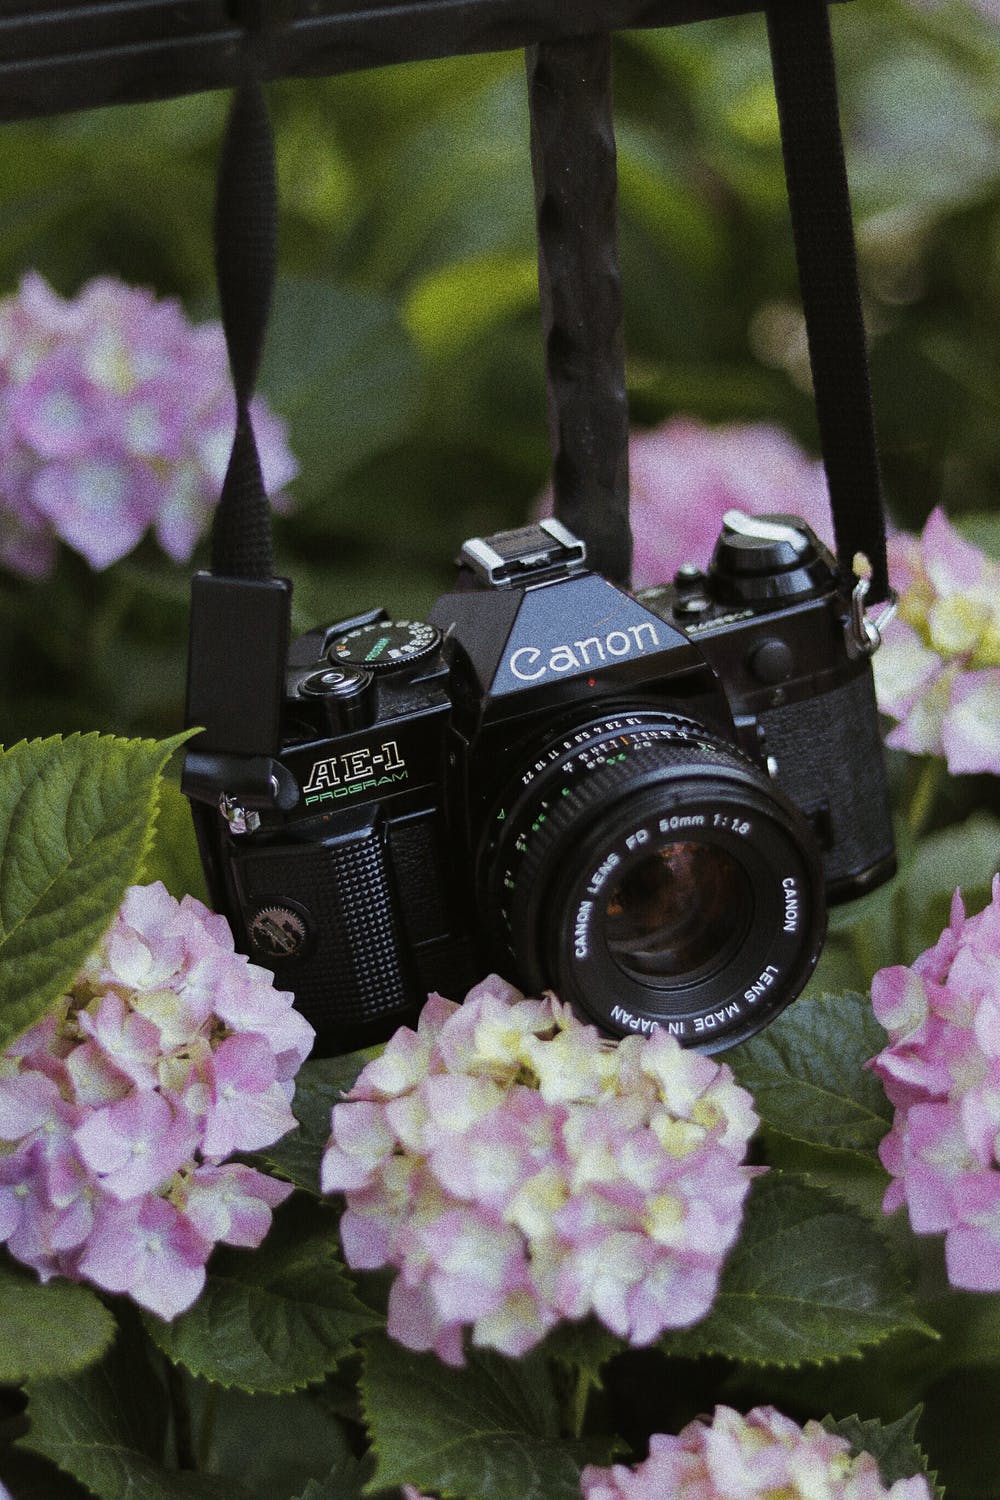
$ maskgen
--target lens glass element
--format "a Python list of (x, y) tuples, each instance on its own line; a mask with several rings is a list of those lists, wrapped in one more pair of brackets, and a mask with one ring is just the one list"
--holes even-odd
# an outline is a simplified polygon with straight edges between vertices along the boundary
[(632, 866), (608, 900), (605, 916), (605, 935), (609, 951), (624, 971), (637, 977), (678, 982), (704, 972), (706, 965), (722, 966), (744, 935), (752, 913), (752, 892), (745, 871), (732, 855), (716, 844), (696, 842), (674, 842), (654, 851)]

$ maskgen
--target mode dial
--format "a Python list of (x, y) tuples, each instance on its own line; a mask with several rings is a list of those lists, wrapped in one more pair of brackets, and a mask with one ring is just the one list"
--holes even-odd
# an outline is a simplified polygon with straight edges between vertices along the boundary
[(724, 601), (752, 603), (773, 600), (779, 602), (828, 590), (836, 584), (833, 559), (801, 518), (786, 514), (751, 516), (735, 509), (727, 512), (723, 519), (723, 528), (714, 550), (711, 567), (714, 595)]

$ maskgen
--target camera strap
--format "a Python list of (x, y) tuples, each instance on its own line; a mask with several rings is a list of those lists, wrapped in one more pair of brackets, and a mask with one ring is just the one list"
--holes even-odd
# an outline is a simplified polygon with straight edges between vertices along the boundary
[[(598, 36), (529, 47), (527, 56), (541, 300), (555, 515), (586, 541), (590, 565), (626, 587), (632, 562), (628, 526), (628, 426), (616, 207), (617, 183), (611, 88), (610, 36)], [(827, 0), (772, 0), (766, 11), (792, 225), (809, 346), (822, 454), (829, 483), (836, 548), (845, 586), (854, 588), (856, 554), (865, 555), (872, 571), (865, 591), (873, 603), (888, 597), (883, 496), (841, 128)]]
[(810, 356), (822, 454), (828, 479), (837, 555), (845, 582), (853, 579), (855, 555), (862, 554), (871, 566), (868, 600), (876, 603), (889, 597), (886, 557), (884, 502), (850, 200), (839, 114), (835, 67), (827, 0), (773, 0), (766, 13), (790, 210)]
[[(628, 425), (617, 227), (616, 160), (612, 113), (609, 35), (529, 47), (527, 57), (548, 404), (556, 516), (586, 540), (592, 566), (623, 585), (630, 575), (631, 539), (628, 524)], [(278, 748), (292, 585), (273, 576), (271, 522), (250, 409), (264, 341), (275, 275), (277, 209), (273, 138), (262, 86), (263, 21), (260, 0), (245, 0), (242, 79), (235, 93), (219, 167), (215, 224), (216, 274), (236, 401), (236, 432), (212, 532), (211, 569), (193, 579), (187, 723), (205, 726), (197, 750), (269, 757)], [(870, 563), (869, 599), (888, 597), (882, 486), (826, 0), (772, 0), (766, 11), (794, 240), (809, 344), (822, 451), (829, 482), (837, 554), (846, 583), (853, 580), (857, 553)]]
[(261, 80), (262, 6), (246, 4), (241, 77), (233, 98), (218, 171), (215, 223), (215, 260), (218, 291), (236, 403), (235, 435), (212, 530), (210, 572), (198, 572), (193, 579), (188, 681), (187, 723), (205, 728), (195, 743), (196, 751), (269, 757), (278, 750), (290, 624), (291, 583), (273, 576), (271, 520), (250, 409), (263, 347), (275, 278), (277, 209), (273, 137)]

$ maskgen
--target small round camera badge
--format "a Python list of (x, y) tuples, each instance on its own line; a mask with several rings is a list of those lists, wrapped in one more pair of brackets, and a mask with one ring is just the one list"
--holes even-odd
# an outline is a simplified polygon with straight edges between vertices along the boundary
[(292, 959), (301, 955), (305, 949), (309, 938), (309, 930), (304, 916), (298, 911), (286, 905), (273, 904), (257, 908), (249, 923), (249, 936), (254, 947), (272, 961)]

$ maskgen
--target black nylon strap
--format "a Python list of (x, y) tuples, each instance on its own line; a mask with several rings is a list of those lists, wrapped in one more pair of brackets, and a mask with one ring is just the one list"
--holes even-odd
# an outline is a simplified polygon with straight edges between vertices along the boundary
[(259, 32), (254, 23), (247, 30), (241, 81), (234, 95), (219, 166), (215, 223), (215, 261), (221, 311), (237, 405), (237, 419), (233, 447), (213, 525), (211, 555), (213, 573), (252, 579), (269, 579), (273, 570), (270, 509), (264, 486), (249, 407), (257, 377), (273, 291), (276, 256), (276, 183), (273, 137), (259, 74), (257, 51)]
[(851, 580), (854, 554), (864, 553), (873, 567), (869, 600), (876, 603), (888, 597), (883, 491), (871, 392), (867, 345), (858, 280), (856, 252), (838, 106), (834, 58), (826, 0), (775, 0), (767, 9), (768, 30), (802, 300), (805, 315), (823, 459), (828, 478), (838, 558), (845, 581)]
[[(195, 757), (210, 755), (271, 757), (279, 748), (292, 589), (288, 580), (273, 577), (270, 513), (249, 409), (261, 356), (273, 288), (276, 254), (276, 186), (272, 135), (260, 79), (260, 7), (247, 4), (241, 17), (246, 25), (241, 81), (233, 100), (219, 167), (215, 225), (217, 282), (237, 409), (234, 441), (213, 526), (211, 551), (212, 571), (196, 573), (192, 586), (186, 722), (204, 730), (193, 744)], [(225, 788), (232, 774), (231, 764), (218, 762), (215, 791)], [(272, 784), (265, 776), (262, 796)]]
[(617, 182), (612, 107), (610, 35), (531, 46), (526, 52), (538, 243), (539, 284), (545, 352), (548, 420), (553, 460), (554, 514), (586, 543), (589, 565), (625, 587), (631, 578), (632, 542), (628, 518), (628, 430), (622, 300), (617, 239)]

